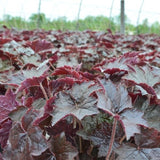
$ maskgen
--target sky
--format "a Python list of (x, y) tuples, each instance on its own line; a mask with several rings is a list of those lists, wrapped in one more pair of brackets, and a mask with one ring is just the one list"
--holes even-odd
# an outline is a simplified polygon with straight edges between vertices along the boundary
[[(41, 13), (45, 13), (46, 17), (51, 19), (56, 19), (60, 17), (64, 17), (64, 16), (69, 20), (73, 20), (77, 19), (78, 15), (80, 0), (41, 0)], [(81, 7), (80, 18), (82, 19), (90, 15), (91, 16), (97, 16), (101, 15), (105, 16), (110, 17), (118, 16), (120, 13), (120, 1), (122, 0), (83, 0), (82, 3)], [(2, 19), (4, 14), (8, 14), (12, 16), (20, 16), (25, 19), (27, 20), (33, 13), (38, 13), (38, 10), (39, 0), (0, 0), (0, 19)], [(157, 0), (144, 0), (144, 2), (140, 16), (139, 23), (143, 23), (141, 22), (146, 18), (148, 19), (149, 23), (153, 23), (156, 21), (160, 22), (160, 8), (158, 3), (157, 5)], [(125, 13), (130, 21), (129, 22), (135, 25), (136, 25), (141, 4), (143, 0), (125, 0)], [(112, 2), (114, 2), (112, 12), (111, 11)]]

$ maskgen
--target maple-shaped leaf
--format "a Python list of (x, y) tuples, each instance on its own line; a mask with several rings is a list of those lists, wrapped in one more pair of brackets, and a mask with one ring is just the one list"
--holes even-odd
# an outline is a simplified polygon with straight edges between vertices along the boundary
[[(29, 88), (26, 88), (26, 92), (28, 93), (28, 96), (32, 98), (32, 103), (35, 99), (36, 100), (40, 98), (44, 98), (44, 95), (41, 88), (39, 87), (41, 86), (33, 86)], [(46, 99), (49, 99), (47, 97), (46, 95)]]
[(34, 119), (38, 116), (36, 112), (33, 112), (35, 111), (31, 109), (23, 116), (22, 121), (22, 126), (20, 122), (14, 122), (10, 131), (8, 144), (4, 150), (4, 151), (3, 155), (5, 159), (11, 159), (15, 160), (20, 159), (33, 160), (32, 156), (37, 156), (42, 154), (48, 148), (47, 143), (43, 135), (43, 133), (41, 129), (37, 126), (33, 126), (32, 124)]
[(87, 72), (80, 72), (81, 75), (85, 78), (89, 80), (95, 80), (96, 79), (98, 75)]
[(4, 148), (6, 146), (9, 135), (9, 132), (12, 126), (12, 121), (9, 119), (7, 119), (7, 120), (1, 123), (0, 126), (0, 143), (2, 148)]
[(140, 149), (136, 148), (136, 146), (134, 146), (131, 144), (124, 144), (118, 148), (114, 150), (116, 154), (117, 157), (116, 160), (159, 160), (160, 158), (160, 148), (156, 148)]
[(70, 90), (64, 91), (59, 92), (57, 99), (56, 99), (54, 104), (55, 106), (55, 108), (51, 114), (52, 118), (52, 123), (53, 125), (66, 116), (71, 115), (75, 116), (76, 117), (80, 120), (84, 117), (90, 115), (96, 114), (99, 113), (98, 108), (97, 110), (96, 103), (97, 101), (95, 97), (91, 96), (92, 93), (97, 90), (101, 88), (93, 82), (91, 81), (89, 82), (84, 82), (80, 84), (74, 84), (72, 88)]
[(45, 64), (49, 62), (48, 61), (47, 59), (45, 62), (40, 64), (37, 68), (32, 68), (28, 70), (22, 70), (24, 77), (27, 78), (39, 77), (45, 74), (45, 72), (49, 71), (48, 70), (48, 66)]
[(32, 41), (30, 44), (30, 41), (27, 45), (31, 47), (35, 52), (41, 52), (39, 51), (47, 50), (53, 48), (53, 47), (52, 43), (45, 40), (34, 40), (36, 41)]
[(72, 77), (66, 77), (64, 78), (59, 78), (55, 80), (51, 81), (50, 82), (49, 86), (51, 91), (52, 91), (52, 93), (53, 95), (59, 92), (60, 91), (71, 88), (73, 85), (74, 84), (77, 82), (78, 83), (76, 79)]
[(114, 48), (113, 44), (109, 42), (100, 41), (99, 45), (101, 46), (105, 46), (107, 48)]
[(2, 60), (0, 57), (0, 72), (5, 72), (6, 71), (13, 70), (13, 66), (12, 66), (10, 61), (8, 60)]
[[(42, 67), (42, 63), (41, 66), (37, 67), (38, 68), (33, 67), (30, 69), (18, 71), (11, 71), (4, 73), (3, 72), (0, 76), (0, 82), (1, 84), (5, 84), (13, 86), (16, 88), (19, 87), (20, 89), (21, 85), (21, 82), (23, 87), (23, 83), (26, 88), (27, 86), (28, 85), (32, 85), (33, 82), (34, 84), (36, 80), (34, 80), (35, 77), (35, 79), (37, 78), (38, 80), (39, 76), (41, 80), (42, 77), (40, 76), (44, 76), (45, 78), (45, 73), (47, 72), (48, 68), (49, 67), (45, 64), (44, 63)], [(46, 62), (48, 62), (47, 60)]]
[(119, 72), (122, 71), (129, 71), (129, 67), (128, 66), (126, 62), (125, 64), (126, 58), (122, 57), (123, 58), (119, 57), (121, 58), (111, 58), (113, 59), (103, 61), (102, 63), (95, 66), (94, 69), (95, 69), (102, 72), (109, 73), (113, 73), (119, 71)]
[(20, 58), (23, 60), (23, 64), (25, 65), (26, 64), (30, 64), (28, 63), (33, 64), (36, 66), (38, 66), (42, 63), (40, 63), (41, 57), (37, 54), (33, 54), (35, 55), (28, 55), (30, 56), (24, 55)]
[(4, 50), (7, 54), (8, 53), (13, 56), (16, 56), (21, 53), (25, 53), (25, 49), (27, 52), (27, 49), (26, 49), (19, 43), (14, 40), (13, 40), (8, 43), (6, 43), (4, 44), (2, 50), (3, 48), (3, 52)]
[(16, 100), (16, 95), (10, 90), (8, 90), (5, 95), (1, 95), (0, 98), (0, 122), (1, 124), (4, 120), (8, 119), (8, 114), (18, 106), (18, 102)]
[(112, 129), (111, 124), (110, 126), (106, 123), (103, 127), (102, 125), (97, 128), (98, 129), (92, 130), (90, 134), (89, 133), (85, 133), (83, 130), (80, 132), (78, 132), (78, 135), (82, 137), (83, 139), (91, 141), (93, 146), (99, 147), (98, 148), (98, 157), (105, 157), (107, 154), (109, 146), (109, 144), (111, 136), (110, 134)]
[[(144, 107), (145, 111), (144, 109), (144, 118), (147, 122), (149, 127), (152, 128), (154, 128), (158, 130), (159, 132), (160, 130), (160, 115), (159, 117), (160, 109), (160, 105), (148, 105), (146, 104), (146, 107)], [(144, 104), (143, 107), (144, 106), (145, 106)]]
[(23, 89), (35, 86), (39, 86), (42, 81), (46, 78), (46, 72), (48, 71), (48, 67), (44, 62), (44, 64), (42, 63), (39, 67), (30, 69), (31, 70), (24, 70), (22, 71), (23, 73), (24, 78), (25, 76), (25, 80), (21, 82), (21, 86), (20, 84), (17, 90), (17, 93), (23, 90)]
[(75, 56), (74, 56), (71, 54), (72, 55), (62, 56), (57, 60), (57, 68), (67, 66), (74, 67), (78, 65), (79, 63), (78, 62), (78, 58)]
[[(33, 104), (32, 105), (34, 109), (38, 111), (39, 115), (34, 122), (34, 125), (40, 125), (40, 123), (42, 123), (49, 118), (50, 115), (48, 114), (53, 111), (54, 107), (53, 109), (53, 105), (55, 98), (56, 97), (52, 97), (48, 100), (47, 101), (42, 98), (35, 100)], [(47, 125), (51, 123), (49, 122), (51, 121), (47, 122), (48, 123)]]
[(122, 78), (128, 81), (133, 82), (133, 84), (136, 84), (140, 86), (144, 89), (150, 94), (156, 95), (155, 91), (153, 87), (158, 83), (160, 82), (160, 77), (153, 73), (153, 72), (152, 68), (147, 65), (146, 65), (142, 67), (136, 66), (134, 66), (134, 71), (130, 72)]
[(149, 128), (141, 126), (141, 133), (136, 133), (134, 137), (135, 143), (139, 148), (159, 148), (160, 146), (160, 132), (156, 130), (153, 128)]
[[(111, 137), (112, 127), (112, 125), (113, 119), (109, 119), (109, 117), (107, 117), (107, 115), (100, 114), (93, 117), (85, 117), (82, 121), (83, 129), (79, 130), (77, 133), (77, 135), (81, 136), (84, 140), (88, 140), (91, 141), (93, 146), (98, 147), (98, 157), (105, 157), (107, 154)], [(116, 133), (114, 141), (114, 144), (118, 144), (121, 138), (123, 137), (124, 133), (120, 125), (120, 123), (119, 122), (116, 128)]]
[(78, 79), (82, 78), (81, 77), (77, 70), (76, 71), (76, 67), (75, 69), (72, 67), (68, 66), (64, 66), (62, 67), (56, 68), (53, 73), (52, 75), (69, 75), (74, 77)]
[(50, 139), (48, 143), (50, 150), (54, 153), (57, 160), (75, 160), (73, 159), (77, 156), (78, 152), (76, 148), (68, 141), (67, 141), (64, 133), (63, 131), (60, 135), (54, 136)]
[(148, 125), (148, 127), (153, 128), (159, 131), (160, 131), (160, 115), (159, 117), (160, 109), (160, 104), (157, 104), (156, 100), (154, 99), (156, 98), (150, 100), (147, 96), (142, 96), (141, 94), (137, 96), (136, 97), (136, 98), (133, 104), (135, 108), (136, 108), (142, 111), (144, 114), (143, 118), (147, 121)]
[(29, 109), (28, 109), (26, 113), (25, 113), (21, 119), (21, 124), (24, 130), (26, 131), (31, 128), (34, 127), (33, 124), (34, 120), (39, 116), (39, 112), (31, 108)]
[(76, 133), (79, 129), (80, 125), (78, 124), (77, 123), (75, 127), (74, 124), (73, 117), (71, 116), (66, 117), (65, 119), (61, 120), (53, 126), (48, 125), (48, 127), (46, 124), (45, 129), (45, 130), (47, 134), (48, 135), (52, 137), (52, 136), (56, 136), (62, 133), (63, 132), (64, 132), (67, 140), (68, 141), (73, 144), (75, 144), (75, 138), (77, 137)]
[(9, 118), (13, 121), (21, 122), (21, 120), (25, 113), (27, 112), (28, 108), (23, 106), (18, 106), (18, 107), (9, 113)]
[(75, 129), (73, 126), (73, 122), (69, 122), (65, 119), (63, 120), (62, 120), (55, 124), (54, 126), (50, 127), (50, 126), (45, 128), (49, 136), (50, 135), (56, 136), (56, 135), (61, 133), (64, 132), (65, 132), (66, 137), (69, 138), (67, 137), (71, 138), (75, 136), (76, 134), (77, 129), (78, 131), (78, 127), (77, 125)]
[(131, 99), (125, 86), (121, 84), (117, 85), (110, 81), (111, 80), (106, 80), (102, 79), (104, 80), (100, 80), (100, 82), (105, 90), (96, 92), (98, 97), (98, 105), (97, 103), (98, 108), (99, 108), (106, 111), (112, 115), (117, 114), (115, 113), (120, 113), (124, 110), (128, 108), (132, 108), (132, 104)]
[(12, 86), (16, 87), (14, 88), (20, 87), (18, 86), (22, 83), (21, 82), (25, 80), (25, 78), (22, 72), (20, 71), (15, 72), (13, 71), (8, 71), (10, 72), (6, 72), (0, 75), (0, 83), (2, 84), (6, 84)]
[(99, 91), (97, 92), (98, 100), (98, 105), (97, 103), (98, 108), (99, 108), (108, 113), (112, 116), (118, 115), (120, 117), (118, 118), (124, 128), (125, 133), (127, 138), (127, 140), (136, 133), (140, 133), (140, 130), (138, 126), (137, 125), (139, 124), (147, 126), (147, 122), (142, 118), (143, 114), (142, 112), (135, 110), (131, 109), (133, 108), (131, 99), (125, 86), (121, 85), (121, 83), (120, 83), (117, 85), (112, 82), (109, 80), (100, 80), (101, 84), (103, 85), (104, 91)]
[(20, 92), (25, 89), (31, 87), (35, 86), (39, 86), (42, 81), (47, 77), (45, 76), (39, 76), (41, 77), (37, 77), (29, 78), (23, 81), (17, 90), (17, 93)]
[(135, 133), (140, 133), (140, 129), (139, 125), (148, 126), (148, 124), (146, 120), (142, 118), (144, 117), (143, 116), (144, 114), (140, 111), (139, 111), (132, 109), (128, 109), (126, 110), (122, 113), (120, 115), (120, 123), (121, 121), (123, 128), (124, 126), (125, 135), (126, 133), (126, 137), (127, 141), (130, 137), (134, 136)]

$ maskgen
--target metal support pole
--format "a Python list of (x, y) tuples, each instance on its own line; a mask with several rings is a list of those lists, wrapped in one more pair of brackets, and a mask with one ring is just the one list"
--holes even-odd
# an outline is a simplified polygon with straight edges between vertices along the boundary
[(114, 0), (112, 0), (111, 9), (110, 7), (110, 12), (109, 21), (110, 19), (109, 25), (110, 30), (111, 28), (112, 17), (112, 13), (114, 2)]
[(139, 27), (139, 22), (142, 9), (144, 2), (144, 0), (142, 0), (142, 1), (139, 11), (137, 21), (137, 34), (139, 34), (139, 28), (138, 25)]
[(79, 20), (81, 9), (82, 4), (83, 0), (80, 0), (79, 8), (77, 18), (76, 30), (80, 29), (79, 28)]
[(120, 32), (121, 34), (125, 34), (125, 5), (124, 7), (125, 3), (124, 0), (121, 0), (121, 19)]
[(40, 16), (41, 12), (41, 0), (39, 0), (38, 15), (37, 24), (37, 28), (41, 28), (41, 14)]

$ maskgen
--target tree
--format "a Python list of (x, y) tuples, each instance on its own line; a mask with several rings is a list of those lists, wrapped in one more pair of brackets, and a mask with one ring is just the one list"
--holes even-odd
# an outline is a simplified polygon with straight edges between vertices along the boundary
[(23, 26), (24, 28), (26, 24), (27, 24), (25, 20), (23, 18), (16, 16), (18, 17), (11, 17), (13, 16), (6, 14), (8, 15), (4, 15), (3, 17), (4, 21), (4, 25), (8, 26), (9, 27), (14, 27), (19, 29)]
[(160, 23), (158, 21), (154, 22), (151, 26), (151, 33), (153, 33), (160, 34)]
[(142, 23), (143, 24), (141, 24), (137, 26), (138, 32), (139, 35), (140, 33), (143, 34), (151, 32), (150, 31), (150, 29), (148, 19), (144, 19)]
[(120, 33), (123, 34), (125, 33), (125, 4), (124, 0), (121, 0), (121, 20)]
[(44, 23), (48, 21), (49, 21), (46, 17), (44, 13), (40, 13), (40, 15), (35, 13), (33, 14), (29, 17), (29, 20), (32, 22), (37, 22), (38, 18), (40, 21), (40, 23)]

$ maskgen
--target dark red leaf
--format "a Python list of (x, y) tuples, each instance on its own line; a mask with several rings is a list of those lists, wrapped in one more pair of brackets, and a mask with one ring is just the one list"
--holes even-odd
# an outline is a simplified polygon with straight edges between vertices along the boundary
[(23, 105), (29, 107), (27, 108), (31, 107), (32, 104), (34, 99), (32, 98), (34, 97), (28, 97), (30, 98), (26, 98), (22, 99), (22, 103)]
[(124, 62), (127, 60), (124, 58), (114, 58), (110, 60), (106, 60), (102, 62), (102, 64), (96, 66), (93, 68), (99, 71), (103, 72), (106, 71), (104, 72), (108, 73), (106, 72), (111, 73), (113, 74), (114, 72), (121, 71), (128, 71), (129, 69), (128, 64)]
[(140, 129), (139, 125), (146, 126), (147, 128), (148, 124), (147, 122), (144, 118), (143, 120), (143, 116), (144, 114), (142, 112), (135, 110), (128, 109), (126, 110), (122, 113), (120, 115), (120, 123), (121, 121), (123, 128), (124, 126), (124, 130), (126, 135), (126, 139), (129, 140), (130, 138), (130, 137), (134, 136), (135, 133), (140, 133)]
[(44, 50), (51, 49), (53, 47), (52, 43), (49, 42), (45, 40), (34, 40), (36, 41), (32, 41), (31, 43), (28, 43), (28, 47), (29, 45), (36, 53)]
[(103, 91), (99, 91), (97, 92), (98, 100), (98, 105), (97, 103), (98, 108), (99, 108), (113, 116), (113, 117), (117, 115), (118, 113), (118, 120), (121, 122), (125, 132), (128, 141), (130, 138), (130, 137), (134, 135), (134, 133), (140, 133), (140, 130), (138, 126), (136, 125), (140, 124), (146, 126), (148, 126), (146, 121), (142, 118), (143, 114), (142, 112), (131, 109), (133, 108), (131, 99), (128, 94), (128, 92), (124, 86), (120, 84), (118, 85), (113, 84), (111, 81), (102, 80), (100, 81), (104, 88), (104, 93)]
[(4, 160), (1, 153), (0, 154), (0, 160)]
[(50, 60), (51, 64), (55, 63), (58, 59), (58, 58), (57, 54), (54, 54), (51, 58), (50, 56)]
[(13, 124), (12, 129), (11, 127), (9, 138), (8, 145), (7, 145), (3, 154), (5, 159), (11, 159), (15, 160), (20, 159), (33, 160), (32, 156), (38, 156), (42, 154), (48, 147), (47, 148), (47, 143), (42, 133), (42, 131), (39, 127), (35, 126), (32, 125), (34, 119), (36, 118), (37, 114), (34, 110), (29, 110), (23, 117), (22, 121), (22, 125), (18, 122)]
[(108, 42), (100, 42), (100, 46), (104, 46), (103, 45), (107, 48), (114, 48), (113, 44)]
[(150, 94), (156, 95), (154, 90), (153, 88), (156, 84), (160, 82), (160, 77), (154, 74), (152, 68), (146, 65), (147, 66), (141, 67), (135, 66), (134, 69), (136, 71), (132, 72), (134, 71), (128, 73), (128, 75), (126, 75), (122, 78), (128, 81), (130, 81), (134, 84), (136, 84), (140, 86)]
[(65, 120), (62, 120), (57, 123), (52, 127), (47, 127), (46, 129), (48, 134), (51, 135), (56, 136), (56, 135), (61, 133), (64, 132), (65, 132), (66, 137), (71, 139), (72, 138), (76, 135), (76, 131), (78, 130), (78, 126), (75, 127), (77, 128), (74, 128), (73, 123), (69, 123), (68, 121), (64, 119)]
[(26, 131), (31, 127), (32, 127), (34, 120), (38, 117), (39, 113), (38, 111), (34, 110), (33, 111), (31, 107), (23, 116), (21, 122), (22, 120), (22, 126), (25, 131)]
[(23, 81), (17, 91), (18, 92), (20, 92), (25, 89), (31, 87), (35, 86), (39, 86), (42, 81), (47, 77), (45, 76), (39, 76), (41, 77), (37, 77), (29, 78)]
[(128, 94), (128, 92), (125, 86), (121, 84), (117, 85), (112, 82), (109, 80), (102, 80), (100, 81), (104, 89), (104, 91), (99, 91), (97, 92), (98, 98), (98, 105), (97, 103), (98, 108), (99, 108), (111, 114), (112, 115), (117, 114), (115, 113), (120, 113), (124, 110), (128, 108), (132, 108), (132, 104), (131, 99)]
[[(0, 148), (0, 159), (9, 160), (41, 160), (66, 159), (95, 160), (104, 159), (107, 153), (112, 131), (113, 119), (118, 121), (116, 129), (116, 135), (110, 159), (119, 160), (152, 160), (160, 160), (159, 151), (160, 113), (160, 57), (159, 53), (160, 39), (158, 35), (149, 34), (132, 36), (130, 35), (113, 34), (109, 29), (108, 32), (86, 31), (43, 31), (45, 30), (19, 31), (14, 28), (10, 29), (4, 26), (0, 30), (0, 135), (0, 141), (2, 148)], [(106, 78), (97, 83), (97, 79), (101, 79)], [(118, 148), (117, 143), (122, 145)], [(11, 89), (18, 92), (11, 92)]]
[[(80, 136), (85, 140), (88, 140), (92, 142), (92, 146), (93, 144), (96, 148), (97, 146), (99, 151), (98, 153), (98, 157), (105, 157), (107, 154), (111, 137), (112, 128), (112, 124), (113, 120), (109, 119), (110, 118), (103, 114), (99, 114), (93, 117), (85, 117), (82, 122), (83, 127), (84, 128), (79, 131), (76, 133)], [(114, 144), (118, 144), (121, 138), (123, 137), (124, 133), (119, 123), (118, 124), (116, 128), (116, 133), (114, 141)]]
[(79, 71), (77, 71), (73, 68), (69, 66), (63, 66), (65, 67), (60, 67), (54, 70), (53, 74), (51, 75), (68, 75), (69, 77), (69, 75), (74, 77), (78, 79), (82, 78), (81, 77), (79, 73), (77, 72)]
[[(40, 82), (42, 82), (46, 77), (47, 76), (46, 73), (48, 70), (48, 65), (47, 67), (46, 63), (42, 63), (39, 67), (30, 69), (31, 70), (25, 70), (21, 71), (23, 72), (24, 81), (22, 81), (20, 86), (18, 87), (17, 92), (19, 92), (23, 90), (24, 89), (28, 88), (32, 86), (39, 86)], [(46, 61), (47, 63), (49, 62), (47, 61)]]
[(82, 82), (80, 79), (80, 81), (74, 78), (70, 77), (67, 77), (63, 78), (59, 78), (55, 80), (51, 81), (50, 82), (49, 86), (51, 91), (54, 96), (56, 92), (57, 93), (60, 91), (69, 89), (76, 83), (81, 83)]
[[(145, 109), (144, 113), (144, 117), (147, 122), (149, 127), (151, 128), (155, 128), (156, 130), (160, 131), (160, 116), (159, 118), (160, 106), (158, 105), (151, 105), (151, 106), (146, 104), (146, 106), (144, 109)], [(145, 104), (143, 105), (144, 107), (145, 105)]]
[(75, 67), (78, 65), (79, 65), (77, 56), (71, 55), (67, 55), (69, 56), (61, 56), (57, 61), (57, 68), (66, 66)]
[(0, 44), (4, 44), (9, 42), (13, 39), (5, 38), (0, 38)]
[(97, 76), (98, 78), (98, 75), (95, 75), (91, 73), (87, 72), (80, 72), (81, 75), (86, 79), (91, 80), (95, 80)]
[(152, 128), (142, 127), (141, 128), (141, 133), (138, 134), (137, 132), (134, 137), (135, 141), (135, 144), (140, 148), (159, 148), (160, 140), (160, 132), (159, 132), (156, 130)]
[(10, 71), (8, 70), (13, 70), (14, 69), (13, 66), (12, 66), (10, 61), (8, 60), (4, 60), (0, 58), (0, 73), (3, 72)]
[(90, 81), (91, 82), (86, 82), (79, 84), (75, 84), (71, 89), (67, 91), (63, 91), (59, 93), (57, 98), (55, 101), (54, 105), (56, 106), (52, 113), (50, 113), (52, 117), (53, 117), (52, 122), (53, 125), (66, 116), (71, 115), (75, 116), (76, 117), (80, 120), (86, 116), (87, 116), (99, 113), (99, 112), (96, 106), (96, 98), (95, 98), (90, 94), (92, 93), (100, 88), (100, 87), (94, 84), (94, 82)]
[(20, 86), (18, 85), (22, 84), (20, 83), (25, 80), (25, 78), (22, 72), (20, 71), (19, 73), (18, 71), (15, 73), (11, 71), (7, 72), (6, 72), (2, 74), (1, 75), (1, 79), (0, 77), (1, 84), (6, 84), (12, 86), (16, 88)]
[(117, 156), (117, 158), (115, 159), (120, 160), (159, 160), (160, 158), (160, 148), (148, 149), (139, 149), (131, 145), (127, 144), (123, 144), (122, 146), (117, 149), (113, 150), (116, 152)]
[(38, 105), (36, 104), (35, 103), (35, 101), (33, 104), (34, 108), (38, 110), (39, 111), (39, 115), (34, 122), (34, 125), (39, 125), (39, 124), (47, 119), (52, 111), (53, 111), (55, 106), (54, 105), (55, 97), (52, 97), (48, 100), (47, 101), (45, 105), (45, 101), (42, 99), (38, 100), (40, 104), (37, 104), (39, 105), (35, 107), (35, 105)]
[(12, 121), (21, 122), (22, 118), (25, 114), (27, 112), (28, 108), (23, 106), (18, 106), (18, 107), (9, 113), (9, 119), (10, 117)]
[(0, 123), (1, 123), (7, 119), (8, 119), (8, 116), (11, 111), (15, 109), (18, 105), (17, 101), (16, 100), (16, 95), (10, 90), (8, 90), (5, 95), (6, 96), (1, 95), (0, 98)]
[(52, 152), (54, 153), (57, 160), (75, 160), (73, 159), (77, 156), (78, 152), (77, 149), (73, 146), (72, 145), (68, 140), (67, 142), (64, 132), (60, 133), (62, 134), (55, 136), (51, 136), (53, 137), (49, 140), (48, 144), (49, 142), (49, 147)]
[(41, 155), (37, 156), (32, 156), (34, 160), (55, 160), (56, 159), (54, 154), (49, 151), (51, 150), (47, 149), (48, 150), (44, 151)]
[(9, 119), (7, 119), (7, 120), (1, 123), (0, 128), (0, 143), (2, 148), (4, 148), (6, 146), (9, 135), (9, 132), (12, 126), (12, 121)]

